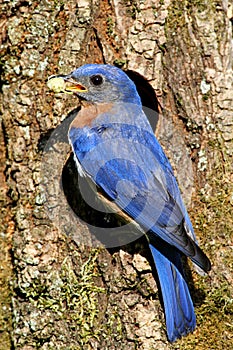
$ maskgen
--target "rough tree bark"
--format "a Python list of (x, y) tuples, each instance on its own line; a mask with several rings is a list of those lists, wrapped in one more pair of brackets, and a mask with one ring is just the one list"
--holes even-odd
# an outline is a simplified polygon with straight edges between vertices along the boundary
[[(18, 349), (22, 350), (41, 349), (143, 349), (228, 349), (232, 343), (230, 330), (232, 271), (231, 251), (233, 190), (232, 185), (233, 115), (232, 92), (233, 86), (232, 63), (232, 2), (225, 0), (219, 1), (140, 0), (121, 1), (115, 0), (25, 1), (2, 1), (1, 36), (3, 53), (2, 58), (2, 85), (1, 178), (1, 246), (0, 349)], [(148, 80), (155, 90), (161, 106), (161, 113), (156, 132), (176, 171), (201, 246), (213, 262), (213, 270), (208, 278), (199, 277), (194, 272), (190, 278), (192, 293), (196, 308), (198, 328), (194, 333), (172, 345), (167, 342), (162, 308), (150, 265), (150, 258), (143, 247), (143, 241), (113, 250), (87, 247), (83, 244), (77, 244), (64, 233), (67, 222), (62, 226), (66, 214), (58, 211), (54, 224), (48, 217), (41, 189), (41, 161), (46, 142), (53, 131), (77, 105), (71, 96), (56, 96), (47, 90), (46, 78), (52, 74), (68, 72), (85, 63), (109, 63), (139, 73)], [(54, 191), (59, 191), (58, 178), (69, 150), (63, 140), (58, 140), (50, 164), (54, 169)], [(77, 235), (88, 234), (87, 225), (77, 222)], [(63, 177), (65, 182), (71, 170), (68, 165)], [(60, 204), (66, 205), (64, 197)]]

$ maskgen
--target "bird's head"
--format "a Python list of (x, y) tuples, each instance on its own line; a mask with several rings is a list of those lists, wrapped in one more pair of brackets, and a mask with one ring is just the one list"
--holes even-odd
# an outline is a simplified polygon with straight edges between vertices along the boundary
[(140, 98), (137, 92), (135, 85), (129, 77), (120, 69), (111, 65), (97, 64), (86, 64), (73, 71), (73, 72), (67, 75), (52, 76), (51, 80), (55, 78), (62, 78), (65, 83), (65, 92), (73, 92), (83, 99), (96, 103), (121, 102), (137, 104), (137, 105), (141, 104)]

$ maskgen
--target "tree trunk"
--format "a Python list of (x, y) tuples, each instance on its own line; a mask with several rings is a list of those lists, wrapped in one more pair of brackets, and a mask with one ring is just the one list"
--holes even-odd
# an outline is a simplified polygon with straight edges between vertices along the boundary
[[(232, 155), (233, 151), (233, 80), (232, 19), (233, 4), (227, 1), (137, 1), (100, 0), (41, 1), (16, 1), (2, 3), (2, 85), (1, 178), (2, 228), (0, 284), (0, 313), (1, 331), (0, 350), (13, 349), (27, 350), (36, 349), (143, 349), (228, 349), (232, 343), (230, 324), (230, 303), (232, 280), (231, 270), (233, 183)], [(156, 92), (161, 111), (156, 133), (174, 168), (200, 244), (212, 261), (213, 267), (209, 277), (199, 277), (194, 271), (190, 277), (191, 289), (197, 315), (197, 328), (194, 333), (172, 345), (167, 342), (163, 312), (151, 266), (151, 259), (142, 240), (123, 247), (106, 249), (85, 244), (90, 235), (88, 221), (92, 216), (92, 224), (101, 219), (76, 200), (74, 205), (79, 211), (79, 218), (70, 210), (67, 201), (75, 184), (74, 170), (66, 137), (69, 121), (77, 113), (78, 103), (73, 96), (52, 94), (45, 85), (49, 75), (60, 73), (66, 74), (85, 63), (106, 63), (118, 65), (134, 77), (136, 72), (147, 79)], [(148, 85), (140, 78), (136, 87), (146, 91), (148, 106), (153, 107)], [(56, 129), (62, 123), (64, 129)]]

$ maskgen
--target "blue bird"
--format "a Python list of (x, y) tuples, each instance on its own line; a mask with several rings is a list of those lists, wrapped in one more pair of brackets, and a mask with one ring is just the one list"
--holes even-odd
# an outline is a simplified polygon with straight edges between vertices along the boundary
[(134, 83), (123, 71), (111, 65), (93, 64), (85, 64), (68, 75), (60, 76), (66, 84), (65, 91), (76, 93), (84, 105), (69, 127), (69, 140), (73, 151), (79, 174), (86, 177), (100, 189), (108, 201), (112, 202), (120, 208), (123, 215), (134, 221), (146, 235), (158, 275), (164, 306), (168, 339), (172, 342), (194, 330), (196, 325), (196, 319), (193, 305), (182, 267), (181, 258), (183, 254), (190, 258), (197, 266), (206, 272), (210, 271), (211, 265), (209, 260), (199, 247), (187, 212), (182, 200), (180, 192), (170, 164), (154, 134), (145, 114), (142, 109), (142, 104)]

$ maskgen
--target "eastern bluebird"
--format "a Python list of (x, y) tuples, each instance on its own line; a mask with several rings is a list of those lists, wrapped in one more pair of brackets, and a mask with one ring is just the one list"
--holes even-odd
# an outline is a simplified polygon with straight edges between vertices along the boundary
[(158, 275), (161, 288), (165, 312), (168, 339), (172, 342), (194, 330), (196, 323), (194, 308), (184, 274), (181, 261), (182, 253), (190, 258), (198, 267), (207, 272), (211, 269), (210, 261), (198, 246), (190, 219), (183, 203), (179, 189), (170, 164), (154, 134), (150, 125), (143, 111), (141, 101), (134, 83), (123, 71), (111, 65), (93, 64), (86, 64), (68, 75), (52, 77), (49, 81), (50, 86), (57, 91), (73, 92), (82, 100), (86, 101), (77, 116), (70, 125), (69, 137), (78, 171), (81, 176), (86, 177), (100, 189), (109, 202), (113, 202), (120, 208), (123, 215), (134, 221), (146, 235)]

